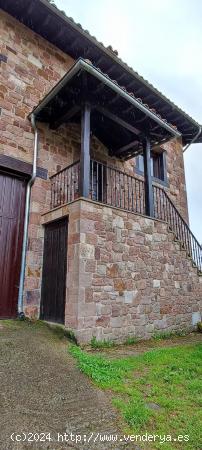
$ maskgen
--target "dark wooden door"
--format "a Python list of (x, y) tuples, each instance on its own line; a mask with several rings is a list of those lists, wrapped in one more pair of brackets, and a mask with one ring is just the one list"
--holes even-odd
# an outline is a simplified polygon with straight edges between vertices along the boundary
[(45, 226), (44, 248), (43, 265), (42, 285), (41, 308), (41, 319), (57, 323), (64, 323), (65, 303), (66, 280), (67, 262), (67, 241), (68, 223), (66, 218), (52, 223)]
[(17, 313), (17, 305), (21, 260), (22, 244), (23, 239), (24, 219), (25, 198), (26, 190), (26, 182), (22, 179), (0, 171), (0, 318), (9, 318), (16, 317)]

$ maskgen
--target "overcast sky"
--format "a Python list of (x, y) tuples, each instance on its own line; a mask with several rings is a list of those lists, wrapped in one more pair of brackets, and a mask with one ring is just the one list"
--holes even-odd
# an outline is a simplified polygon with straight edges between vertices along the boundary
[[(95, 36), (106, 45), (110, 45), (119, 52), (119, 56), (185, 111), (202, 124), (202, 0), (54, 0), (57, 6)], [(191, 229), (202, 244), (202, 144), (194, 144), (184, 154)]]

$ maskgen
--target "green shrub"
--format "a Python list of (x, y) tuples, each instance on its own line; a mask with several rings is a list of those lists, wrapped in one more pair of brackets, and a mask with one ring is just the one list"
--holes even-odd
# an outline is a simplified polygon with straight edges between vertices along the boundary
[(200, 322), (198, 322), (197, 325), (197, 329), (201, 334), (202, 332), (202, 321)]

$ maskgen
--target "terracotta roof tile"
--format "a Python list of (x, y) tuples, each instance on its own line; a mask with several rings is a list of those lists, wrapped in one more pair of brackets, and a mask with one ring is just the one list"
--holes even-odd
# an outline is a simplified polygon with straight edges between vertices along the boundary
[[(55, 5), (54, 0), (47, 0), (48, 4), (49, 3), (58, 10), (66, 16), (68, 20), (69, 20), (81, 29), (83, 33), (87, 35), (97, 43), (107, 50), (115, 56), (117, 60), (117, 62), (119, 62), (124, 66), (131, 71), (134, 76), (135, 76), (154, 91), (159, 95), (167, 102), (168, 102), (186, 117), (190, 120), (197, 126), (199, 126), (199, 124), (188, 114), (169, 99), (160, 91), (153, 86), (149, 81), (144, 78), (136, 71), (119, 57), (118, 55), (118, 51), (113, 49), (111, 45), (105, 46), (102, 42), (98, 41), (96, 37), (91, 35), (89, 31), (84, 29), (81, 25), (81, 24), (75, 22), (73, 18), (68, 16), (67, 15), (64, 11), (62, 11)], [(172, 127), (176, 128), (175, 126)]]
[(85, 59), (84, 61), (92, 65), (95, 69), (101, 73), (108, 79), (118, 86), (121, 89), (125, 92), (131, 97), (134, 98), (146, 108), (154, 114), (159, 118), (165, 123), (166, 123), (174, 129), (177, 130), (177, 127), (174, 125), (170, 123), (165, 119), (158, 113), (156, 111), (154, 108), (150, 108), (147, 103), (146, 105), (140, 97), (136, 98), (133, 92), (128, 92), (125, 86), (120, 86), (117, 81), (110, 78), (108, 74), (103, 72), (99, 67), (95, 67), (92, 62), (88, 59)]

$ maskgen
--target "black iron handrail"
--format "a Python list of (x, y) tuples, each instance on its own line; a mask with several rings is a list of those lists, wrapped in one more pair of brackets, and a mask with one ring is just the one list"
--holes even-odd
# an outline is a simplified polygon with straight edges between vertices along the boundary
[(145, 204), (144, 181), (126, 173), (118, 169), (104, 164), (94, 160), (91, 160), (90, 169), (90, 197), (94, 200), (108, 205), (126, 210), (130, 212), (135, 212), (141, 214), (145, 214)]
[(200, 272), (202, 272), (202, 248), (198, 241), (193, 234), (185, 220), (183, 218), (178, 210), (164, 189), (153, 185), (154, 201), (154, 214), (155, 218), (165, 221), (168, 223), (170, 229), (174, 232), (176, 239), (181, 242), (182, 249), (186, 250), (188, 256), (192, 258), (193, 262)]
[[(90, 160), (90, 188), (89, 197), (93, 200), (129, 211), (145, 214), (145, 204), (144, 181), (130, 175), (116, 168), (104, 164), (94, 160)], [(51, 209), (73, 201), (80, 196), (79, 187), (80, 164), (78, 161), (66, 167), (50, 177), (51, 185)]]
[(52, 175), (48, 178), (50, 178), (50, 180), (58, 175), (62, 172), (63, 172), (68, 169), (68, 170), (72, 168), (70, 167), (72, 167), (80, 163), (80, 160), (78, 160), (74, 162), (69, 165), (66, 166), (56, 173)]
[[(145, 186), (144, 181), (115, 168), (94, 160), (90, 160), (90, 191), (89, 196), (92, 200), (128, 211), (140, 214), (145, 215)], [(185, 221), (169, 197), (165, 190), (153, 184), (154, 212), (154, 218), (167, 222), (169, 227), (181, 243), (182, 247), (192, 259), (199, 271), (202, 272), (202, 248)], [(78, 161), (61, 170), (56, 174), (50, 177), (51, 183), (51, 209), (73, 201), (80, 196), (79, 186), (80, 168), (80, 162)]]
[(51, 209), (57, 207), (75, 200), (75, 199), (79, 197), (79, 179), (80, 163), (81, 162), (77, 161), (66, 167), (50, 177), (51, 185)]

